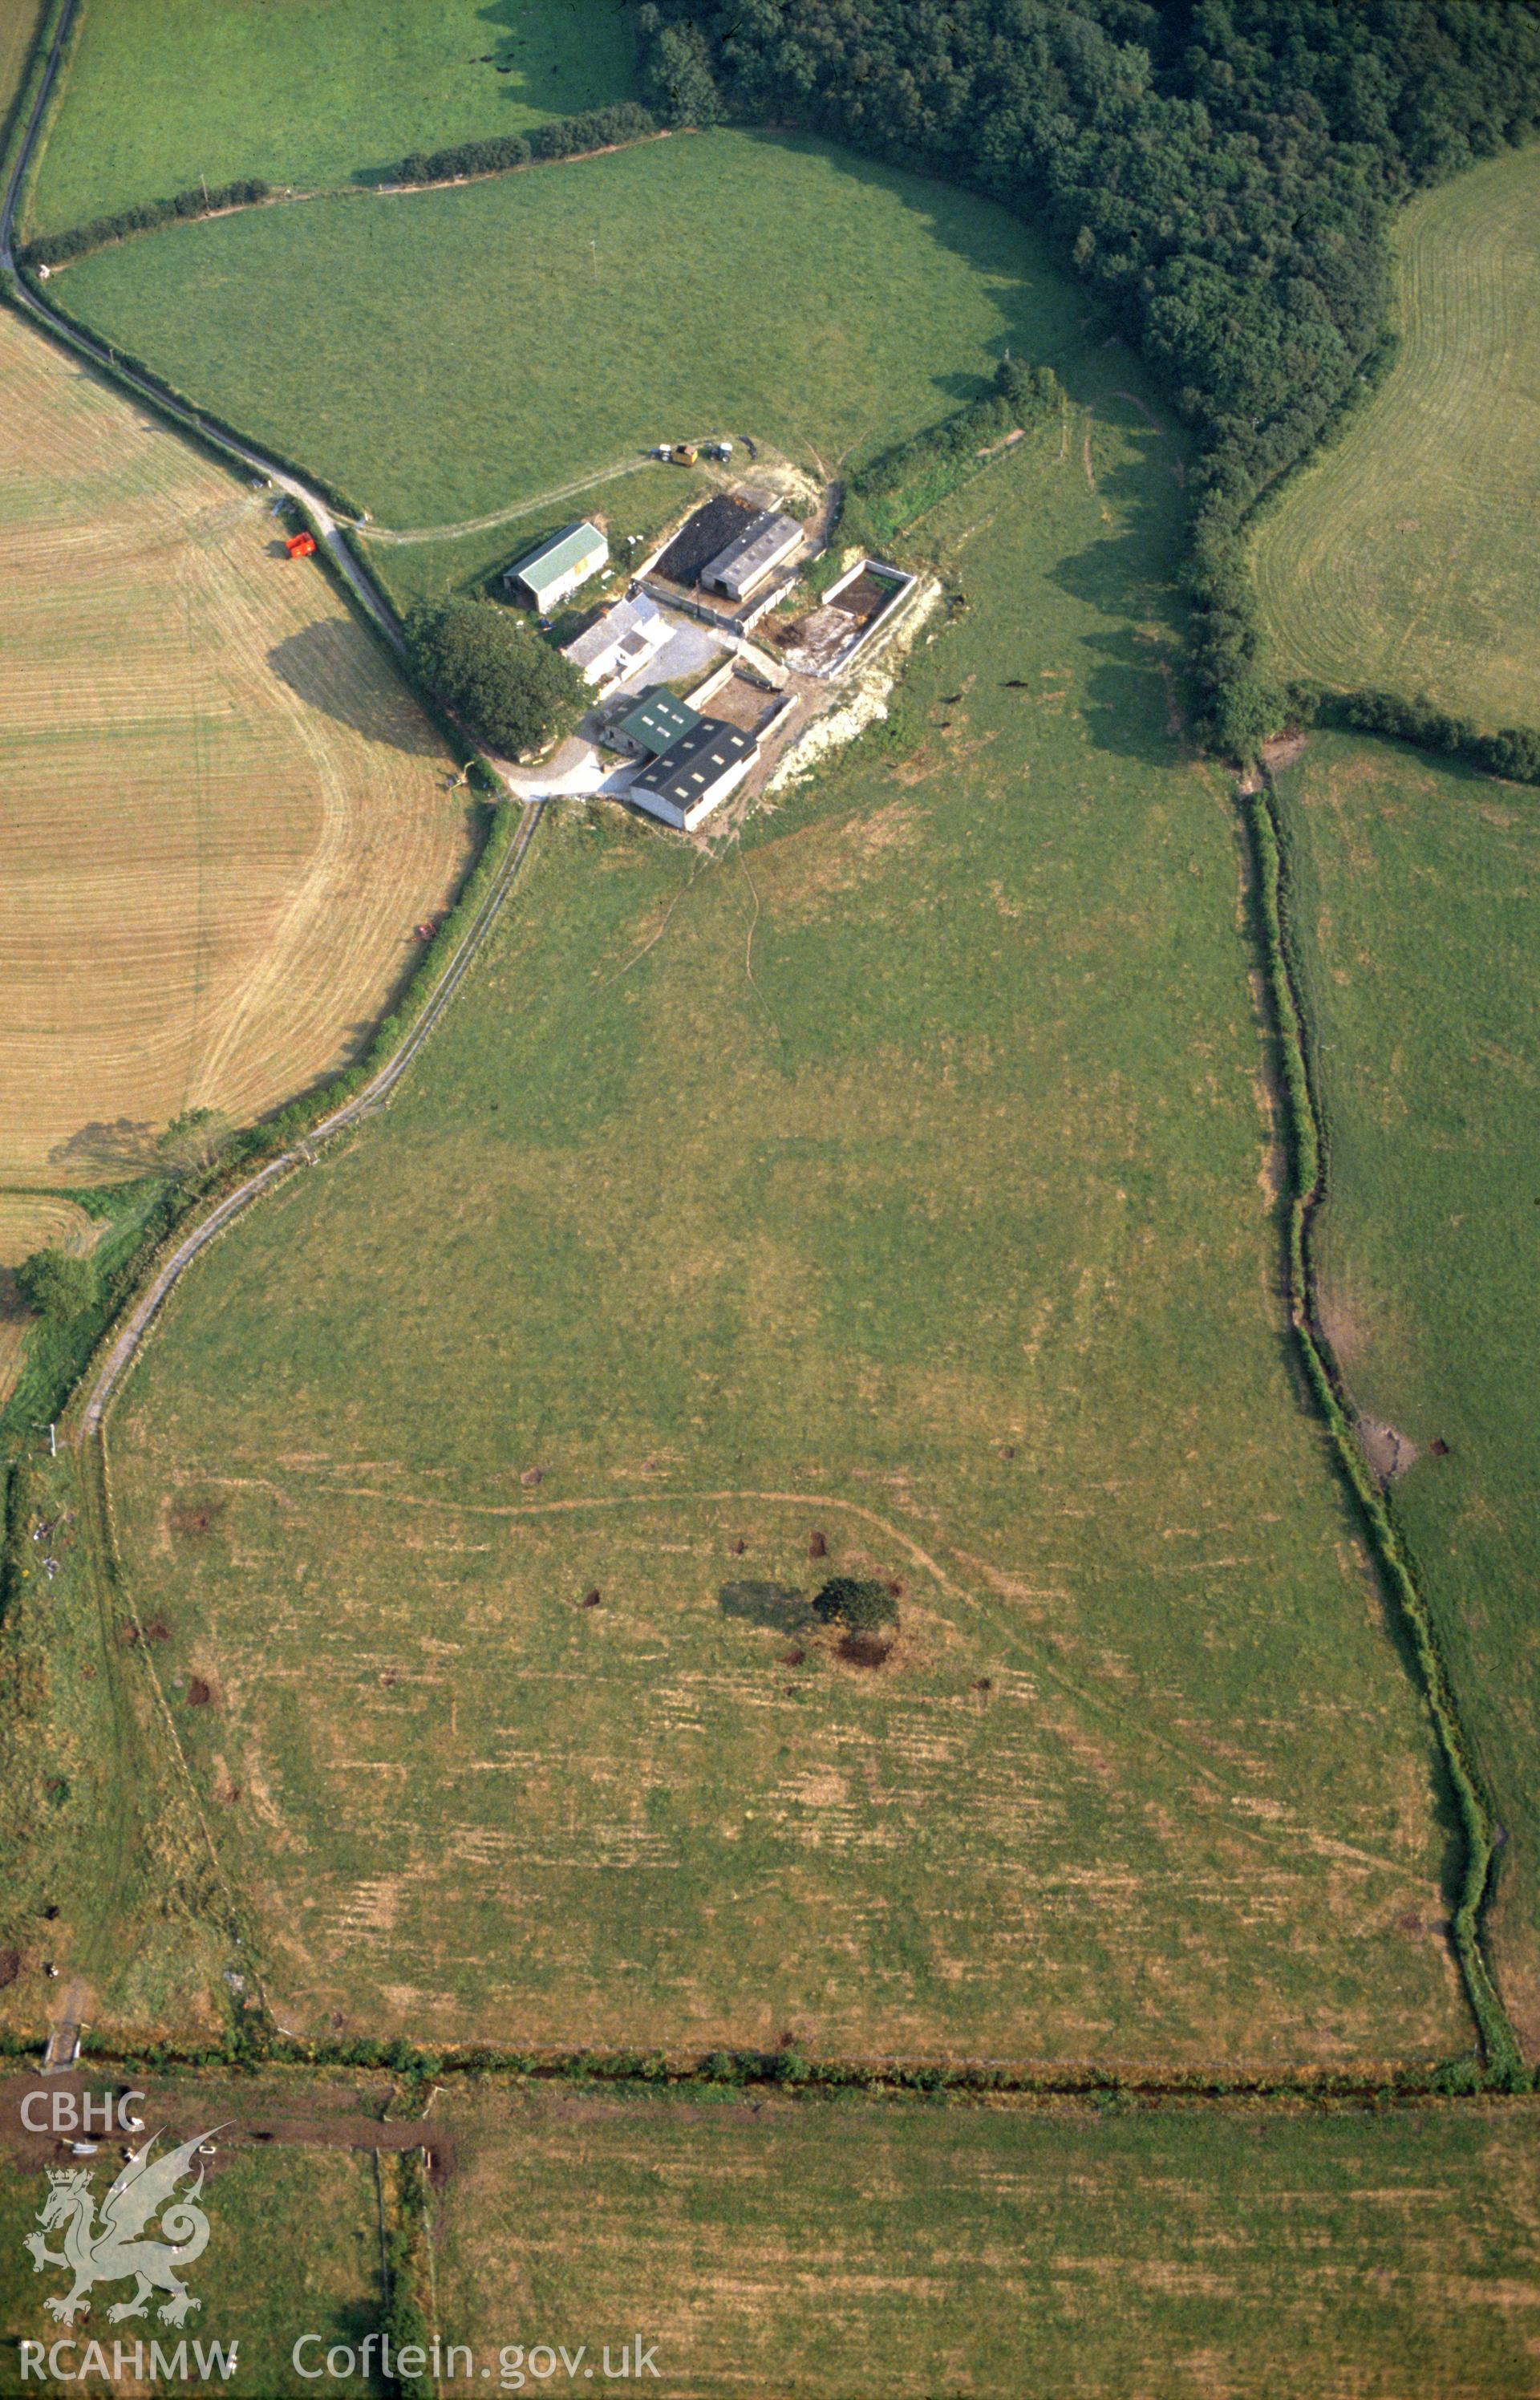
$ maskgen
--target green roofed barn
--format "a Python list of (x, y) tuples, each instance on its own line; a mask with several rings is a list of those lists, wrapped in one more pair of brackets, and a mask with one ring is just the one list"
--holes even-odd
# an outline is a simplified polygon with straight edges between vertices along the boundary
[(504, 574), (504, 584), (518, 596), (522, 594), (542, 614), (550, 610), (606, 565), (609, 553), (605, 534), (588, 521), (579, 521), (514, 563)]
[(656, 758), (702, 723), (702, 716), (688, 703), (675, 698), (663, 685), (647, 686), (634, 705), (606, 729), (605, 738), (611, 745), (648, 758)]

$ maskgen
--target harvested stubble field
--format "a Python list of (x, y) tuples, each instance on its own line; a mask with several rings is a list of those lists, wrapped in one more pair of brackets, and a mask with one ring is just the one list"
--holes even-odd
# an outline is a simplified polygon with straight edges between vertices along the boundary
[(1084, 2106), (969, 2108), (872, 2101), (583, 2094), (550, 2090), (440, 2099), (434, 2117), (457, 2146), (457, 2171), (434, 2201), (435, 2284), (443, 2339), (470, 2341), (501, 2325), (572, 2348), (644, 2333), (669, 2390), (701, 2400), (752, 2391), (812, 2400), (1052, 2393), (1056, 2400), (1527, 2400), (1540, 2352), (1540, 2127), (1532, 2103), (1482, 2113), (1440, 2107), (1372, 2114), (1165, 2108), (1111, 2115)]
[[(176, 1716), (228, 1866), (249, 1895), (281, 2022), (569, 2043), (800, 2042), (814, 2050), (1293, 2066), (1447, 2052), (1469, 2039), (1444, 1939), (1444, 1851), (1426, 1726), (1286, 1357), (1272, 1158), (1228, 794), (1172, 731), (1166, 607), (1181, 455), (1116, 348), (1078, 361), (1097, 409), (1025, 443), (936, 515), (933, 539), (973, 605), (913, 665), (914, 748), (875, 750), (714, 853), (668, 841), (612, 811), (549, 819), (495, 944), (388, 1118), (241, 1225), (184, 1284), (117, 1411), (112, 1442), (125, 1575), (169, 1628)], [(832, 1561), (903, 1584), (901, 1639), (881, 1667), (854, 1665), (808, 1630), (806, 1602)]]
[(156, 1132), (189, 1104), (209, 1104), (244, 1120), (305, 1087), (354, 1055), (412, 964), (415, 925), (446, 903), (469, 854), (465, 803), (440, 738), (317, 568), (274, 558), (278, 531), (266, 498), (244, 488), (9, 317), (0, 323), (0, 470), (5, 481), (6, 575), (0, 595), (0, 767), (9, 803), (0, 883), (7, 950), (0, 988), (0, 1176), (18, 1182), (97, 1182), (141, 1167)]
[[(170, 2386), (193, 2400), (231, 2390), (259, 2393), (267, 2400), (314, 2390), (290, 2367), (295, 2337), (319, 2332), (322, 2343), (354, 2343), (379, 2325), (382, 2310), (380, 2240), (374, 2161), (361, 2153), (330, 2148), (230, 2148), (227, 2138), (209, 2166), (200, 2201), (211, 2223), (208, 2247), (185, 2274), (199, 2305), (178, 2332), (154, 2315), (115, 2325), (104, 2321), (111, 2302), (131, 2296), (131, 2283), (96, 2288), (89, 2319), (73, 2328), (61, 2327), (44, 2311), (44, 2298), (67, 2288), (69, 2278), (55, 2267), (35, 2275), (22, 2238), (35, 2229), (47, 2185), (37, 2145), (14, 2145), (0, 2152), (0, 2393), (70, 2388), (20, 2376), (20, 2341), (75, 2340), (64, 2364), (80, 2367), (93, 2338), (112, 2358), (114, 2341), (143, 2340), (146, 2364), (152, 2340), (170, 2356), (183, 2339), (188, 2343), (187, 2374)], [(171, 2129), (173, 2141), (227, 2121), (237, 2109), (252, 2107), (252, 2093), (225, 2089), (185, 2114), (173, 2082), (170, 2112), (157, 2106), (146, 2122)], [(198, 2373), (194, 2344), (236, 2346), (238, 2363), (234, 2377)], [(340, 2376), (323, 2384), (339, 2400), (363, 2400), (382, 2387), (368, 2378)], [(88, 2166), (99, 2205), (120, 2159), (114, 2146)], [(83, 2388), (123, 2392), (152, 2389), (130, 2375)], [(12, 2121), (20, 2093), (7, 2093)], [(45, 2236), (51, 2249), (60, 2247), (58, 2230)], [(157, 2103), (166, 2087), (155, 2078)]]
[(1540, 966), (1533, 935), (1540, 893), (1540, 833), (1532, 795), (1388, 745), (1320, 735), (1281, 785), (1299, 894), (1298, 927), (1330, 1139), (1329, 1202), (1322, 1224), (1323, 1310), (1358, 1406), (1410, 1444), (1393, 1494), (1450, 1658), (1457, 1695), (1506, 1834), (1491, 1941), (1500, 1979), (1532, 2059), (1540, 2053), (1540, 1645), (1534, 1604), (1540, 1575), (1540, 1436), (1533, 1401), (1540, 1360), (1532, 1306), (1540, 1234), (1540, 1140), (1533, 1098), (1540, 1085)]
[(1413, 201), (1399, 218), (1396, 239), (1401, 350), (1385, 383), (1351, 421), (1342, 439), (1293, 483), (1261, 526), (1254, 558), (1272, 670), (1338, 689), (1369, 686), (1422, 694), (1488, 727), (1540, 722), (1540, 647), (1533, 599), (1540, 570), (1540, 143), (1487, 162)]
[(716, 430), (770, 441), (803, 463), (888, 442), (935, 419), (1002, 355), (1054, 360), (1073, 345), (1085, 306), (1019, 223), (990, 202), (812, 142), (717, 130), (441, 190), (335, 198), (248, 211), (119, 244), (69, 267), (57, 287), (75, 313), (252, 435), (307, 461), (391, 527), (446, 525), (525, 499), (663, 440)]
[(31, 230), (55, 230), (206, 181), (261, 175), (276, 185), (336, 184), (416, 150), (510, 132), (629, 96), (631, 37), (622, 0), (266, 0), (256, 9), (246, 0), (83, 0), (83, 22), (35, 184)]

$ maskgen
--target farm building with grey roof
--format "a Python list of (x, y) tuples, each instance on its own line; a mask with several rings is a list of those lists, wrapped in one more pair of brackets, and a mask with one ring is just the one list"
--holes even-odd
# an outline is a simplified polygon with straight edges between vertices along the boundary
[(628, 796), (646, 811), (678, 829), (690, 831), (727, 798), (747, 774), (759, 752), (756, 740), (738, 727), (702, 716), (694, 727), (642, 770), (628, 786)]
[(721, 591), (734, 600), (745, 598), (800, 546), (803, 529), (796, 520), (770, 511), (760, 511), (702, 571), (701, 581), (706, 587)]

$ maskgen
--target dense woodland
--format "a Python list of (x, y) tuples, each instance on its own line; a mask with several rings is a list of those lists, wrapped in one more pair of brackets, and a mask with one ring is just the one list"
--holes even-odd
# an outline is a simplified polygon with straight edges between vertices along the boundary
[(966, 181), (1048, 225), (1075, 266), (1137, 341), (1201, 441), (1190, 572), (1196, 697), (1207, 740), (1244, 757), (1286, 716), (1290, 698), (1262, 681), (1239, 526), (1259, 491), (1301, 457), (1385, 361), (1389, 211), (1399, 199), (1540, 128), (1540, 0), (647, 0), (638, 9), (646, 97), (666, 121), (702, 123), (724, 117), (790, 120), (887, 158)]

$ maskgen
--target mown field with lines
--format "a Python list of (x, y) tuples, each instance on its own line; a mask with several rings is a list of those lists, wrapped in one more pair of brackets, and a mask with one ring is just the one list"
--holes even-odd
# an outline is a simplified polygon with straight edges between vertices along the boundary
[(1505, 2111), (1262, 2112), (1244, 2107), (1106, 2112), (1093, 2106), (965, 2108), (852, 2099), (570, 2095), (538, 2092), (437, 2104), (457, 2149), (457, 2175), (432, 2204), (436, 2291), (446, 2339), (503, 2324), (571, 2347), (643, 2330), (668, 2386), (707, 2400), (738, 2390), (857, 2400), (1032, 2392), (1068, 2400), (1210, 2400), (1219, 2393), (1295, 2400), (1518, 2400), (1533, 2392), (1540, 2337), (1540, 2263), (1535, 2212), (1540, 2129), (1530, 2103)]
[(1540, 723), (1540, 650), (1534, 598), (1540, 569), (1540, 144), (1496, 157), (1410, 203), (1394, 223), (1400, 351), (1385, 383), (1351, 420), (1342, 439), (1299, 476), (1262, 521), (1254, 552), (1269, 663), (1279, 675), (1310, 677), (1334, 689), (1369, 686), (1429, 696), (1447, 711), (1474, 717), (1483, 728)]
[(417, 955), (414, 926), (443, 906), (469, 857), (466, 801), (443, 743), (315, 566), (287, 562), (267, 501), (190, 450), (12, 317), (0, 321), (0, 461), (7, 482), (7, 570), (0, 594), (0, 765), (9, 798), (0, 895), (7, 934), (0, 984), (0, 1182), (92, 1184), (141, 1169), (165, 1123), (193, 1103), (247, 1119), (304, 1088), (357, 1053)]

